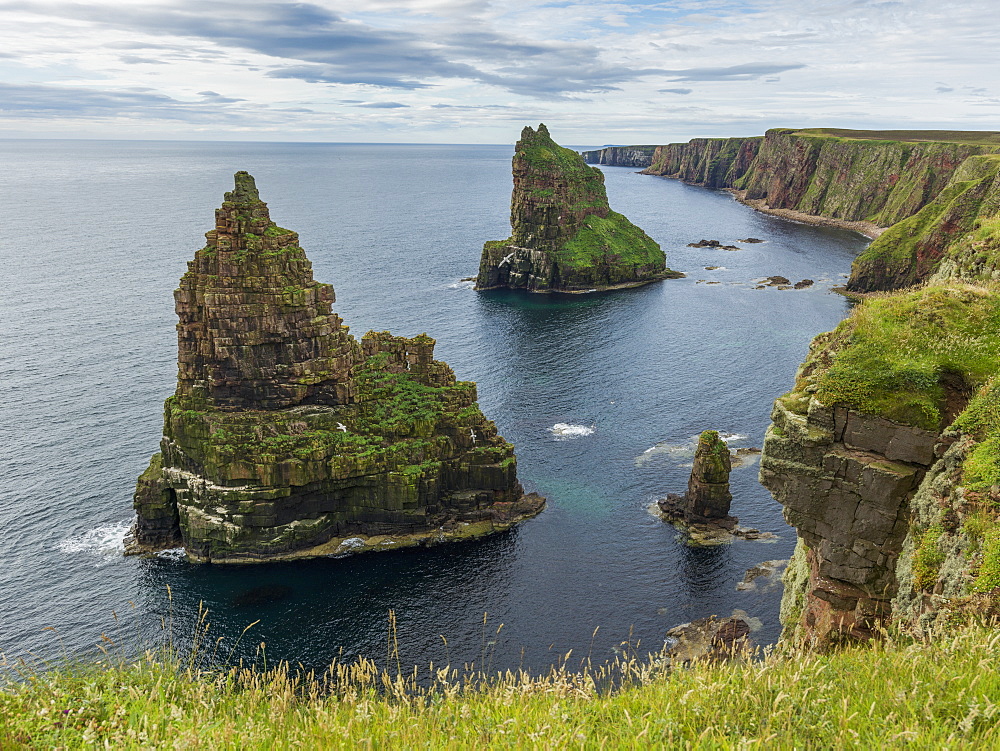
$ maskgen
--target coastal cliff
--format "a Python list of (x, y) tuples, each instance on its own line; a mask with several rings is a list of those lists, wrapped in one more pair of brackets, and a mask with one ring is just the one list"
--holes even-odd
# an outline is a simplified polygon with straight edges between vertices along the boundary
[(334, 554), (436, 542), (497, 531), (541, 510), (543, 498), (522, 495), (513, 449), (478, 408), (475, 383), (458, 381), (447, 364), (433, 359), (434, 340), (424, 334), (410, 339), (371, 331), (358, 343), (331, 308), (335, 298), (332, 286), (315, 281), (297, 234), (273, 223), (250, 175), (240, 171), (216, 216), (216, 225), (183, 276), (175, 296), (178, 324), (178, 377), (176, 393), (165, 401), (162, 447), (138, 481), (134, 504), (138, 516), (126, 546), (130, 554), (182, 546), (195, 561), (240, 562)]
[(651, 165), (654, 152), (659, 147), (650, 145), (640, 145), (636, 146), (610, 146), (595, 150), (581, 152), (584, 162), (591, 164), (598, 164), (612, 166), (635, 167), (647, 167)]
[(609, 207), (601, 171), (585, 164), (580, 154), (555, 144), (544, 124), (537, 129), (523, 128), (512, 162), (513, 186), (511, 205), (511, 238), (484, 243), (476, 289), (517, 288), (535, 292), (567, 291), (571, 292), (635, 286), (680, 275), (666, 268), (665, 253), (646, 233)]
[(786, 574), (782, 616), (786, 634), (801, 634), (820, 642), (865, 638), (892, 619), (918, 629), (965, 614), (992, 613), (1000, 600), (1000, 500), (1000, 328), (1000, 294), (995, 288), (953, 284), (930, 286), (864, 302), (835, 331), (816, 337), (793, 390), (776, 401), (761, 460), (760, 479), (783, 505), (786, 520), (798, 530), (798, 546)]
[(688, 143), (657, 146), (646, 174), (675, 178), (706, 187), (728, 189), (753, 208), (794, 220), (844, 227), (868, 234), (875, 242), (856, 260), (846, 289), (854, 293), (900, 289), (931, 280), (956, 279), (979, 281), (1000, 277), (999, 228), (993, 220), (1000, 211), (1000, 133), (987, 132), (803, 130), (771, 129), (761, 138), (694, 139)]

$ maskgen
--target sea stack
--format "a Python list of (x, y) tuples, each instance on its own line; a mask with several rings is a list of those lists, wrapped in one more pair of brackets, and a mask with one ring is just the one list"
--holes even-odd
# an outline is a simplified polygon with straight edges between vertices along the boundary
[(514, 288), (537, 292), (578, 292), (635, 286), (666, 278), (675, 278), (683, 275), (666, 268), (665, 255), (657, 243), (622, 215), (609, 210), (602, 171), (586, 164), (581, 155), (554, 143), (544, 123), (536, 129), (524, 127), (513, 158), (513, 190), (511, 202), (512, 236), (505, 240), (487, 242), (483, 248), (476, 289)]
[(732, 498), (729, 486), (729, 477), (732, 466), (731, 451), (715, 430), (706, 430), (700, 434), (686, 493), (682, 495), (671, 494), (658, 502), (660, 512), (668, 519), (696, 531), (710, 531), (714, 530), (730, 532), (736, 530), (738, 519), (729, 515)]
[(358, 342), (330, 307), (335, 300), (332, 286), (315, 281), (297, 233), (275, 226), (250, 174), (239, 172), (220, 209), (206, 246), (195, 254), (175, 293), (179, 350), (177, 392), (166, 400), (162, 446), (138, 481), (134, 502), (138, 517), (126, 543), (129, 554), (183, 547), (192, 561), (247, 562), (340, 554), (467, 538), (504, 529), (540, 511), (545, 500), (534, 494), (524, 496), (517, 478), (514, 451), (478, 408), (475, 383), (457, 381), (449, 365), (433, 359), (434, 339), (424, 334), (409, 339), (371, 331)]

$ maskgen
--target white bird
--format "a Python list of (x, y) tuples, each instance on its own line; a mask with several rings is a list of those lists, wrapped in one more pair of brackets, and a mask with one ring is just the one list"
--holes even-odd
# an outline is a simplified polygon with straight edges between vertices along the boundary
[(343, 423), (339, 422), (337, 424), (337, 429), (341, 431), (346, 433), (348, 429), (347, 428)]
[(477, 435), (474, 430), (470, 428), (470, 435), (474, 444), (476, 443), (477, 439)]
[(514, 255), (514, 252), (512, 252), (502, 259), (498, 265), (498, 268), (506, 263), (510, 262), (510, 261)]

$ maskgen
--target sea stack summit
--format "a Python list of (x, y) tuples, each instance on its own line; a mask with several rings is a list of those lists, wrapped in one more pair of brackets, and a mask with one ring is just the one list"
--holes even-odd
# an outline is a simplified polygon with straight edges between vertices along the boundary
[(511, 204), (511, 238), (484, 243), (476, 289), (515, 288), (536, 292), (579, 292), (635, 286), (662, 279), (683, 276), (666, 268), (665, 255), (657, 243), (623, 216), (609, 209), (602, 171), (586, 164), (577, 152), (561, 147), (552, 140), (545, 125), (541, 123), (536, 131), (529, 127), (523, 128), (512, 163), (513, 189)]
[(409, 339), (370, 331), (358, 343), (332, 309), (334, 288), (316, 281), (296, 233), (274, 225), (249, 173), (238, 172), (234, 191), (227, 193), (206, 246), (195, 254), (175, 293), (179, 350), (177, 390), (166, 400), (162, 446), (138, 481), (134, 502), (138, 518), (126, 542), (128, 553), (143, 553), (183, 546), (192, 560), (234, 563), (340, 554), (437, 542), (497, 532), (541, 510), (545, 500), (534, 494), (523, 496), (512, 447), (478, 408), (475, 383), (458, 381), (447, 364), (433, 359), (434, 340), (425, 334)]

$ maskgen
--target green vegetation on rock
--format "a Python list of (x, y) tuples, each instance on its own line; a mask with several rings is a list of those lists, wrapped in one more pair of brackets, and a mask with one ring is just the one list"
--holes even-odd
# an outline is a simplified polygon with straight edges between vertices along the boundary
[(813, 379), (816, 397), (825, 404), (845, 403), (862, 411), (931, 430), (943, 429), (950, 389), (976, 390), (1000, 370), (1000, 294), (990, 289), (965, 285), (929, 287), (867, 300), (828, 337), (828, 343), (810, 357), (827, 361)]
[(521, 288), (533, 291), (582, 291), (621, 286), (632, 286), (678, 275), (665, 267), (665, 254), (651, 238), (621, 215), (611, 211), (608, 205), (602, 171), (586, 164), (577, 152), (561, 147), (553, 141), (543, 124), (538, 129), (524, 128), (512, 162), (514, 185), (511, 202), (511, 237), (503, 241), (488, 241), (484, 246), (477, 283), (479, 289), (502, 287)]

